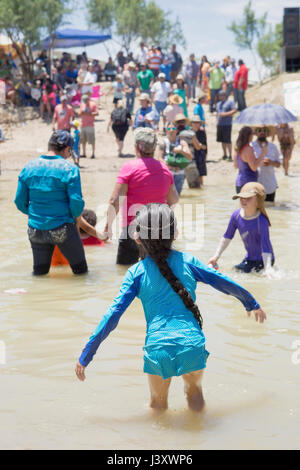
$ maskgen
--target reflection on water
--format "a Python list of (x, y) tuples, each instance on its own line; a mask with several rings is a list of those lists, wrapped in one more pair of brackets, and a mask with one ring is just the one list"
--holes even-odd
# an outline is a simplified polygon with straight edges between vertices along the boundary
[[(141, 304), (136, 299), (121, 319), (118, 327), (103, 344), (87, 371), (86, 383), (77, 382), (74, 372), (75, 362), (89, 336), (117, 292), (125, 272), (124, 268), (115, 265), (116, 239), (104, 247), (86, 247), (89, 273), (82, 277), (74, 277), (68, 267), (52, 269), (48, 277), (33, 279), (31, 252), (26, 233), (26, 217), (16, 211), (13, 201), (18, 173), (11, 171), (0, 178), (0, 200), (3, 222), (0, 236), (1, 274), (0, 341), (4, 342), (6, 350), (6, 364), (0, 364), (0, 435), (1, 449), (40, 448), (159, 449), (300, 448), (299, 433), (300, 415), (299, 404), (300, 366), (292, 362), (293, 344), (299, 337), (299, 265), (300, 261), (299, 238), (300, 210), (297, 178), (281, 178), (275, 206), (267, 208), (272, 222), (271, 234), (276, 260), (271, 279), (259, 274), (244, 275), (234, 271), (232, 267), (243, 259), (244, 253), (238, 234), (220, 259), (220, 271), (232, 277), (251, 291), (267, 312), (267, 323), (260, 325), (248, 318), (241, 305), (234, 299), (219, 293), (206, 285), (198, 284), (197, 299), (204, 321), (204, 330), (210, 355), (204, 378), (205, 412), (199, 416), (187, 410), (181, 378), (175, 378), (171, 385), (168, 412), (156, 415), (148, 409), (149, 394), (147, 380), (143, 373), (142, 349), (145, 335), (145, 322)], [(205, 263), (214, 252), (237, 203), (230, 198), (235, 190), (230, 177), (211, 175), (204, 190), (183, 190), (181, 205), (190, 203), (204, 205), (203, 236), (200, 242), (192, 243), (190, 239), (178, 239), (176, 248), (183, 250), (188, 246)], [(107, 172), (103, 175), (89, 172), (82, 175), (86, 207), (94, 209), (106, 202), (116, 176)], [(185, 221), (185, 235), (195, 227), (195, 221), (187, 217)]]

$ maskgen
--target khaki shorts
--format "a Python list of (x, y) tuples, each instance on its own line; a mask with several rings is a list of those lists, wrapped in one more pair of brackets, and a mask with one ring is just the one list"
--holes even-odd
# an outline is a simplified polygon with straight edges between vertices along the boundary
[(94, 145), (95, 143), (95, 131), (94, 127), (83, 127), (82, 129), (81, 127), (80, 139), (80, 143), (84, 144), (89, 143), (87, 144)]

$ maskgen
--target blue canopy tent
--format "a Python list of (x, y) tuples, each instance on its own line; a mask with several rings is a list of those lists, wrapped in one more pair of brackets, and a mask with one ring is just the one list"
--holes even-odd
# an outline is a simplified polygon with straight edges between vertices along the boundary
[(53, 36), (48, 37), (42, 41), (42, 49), (62, 49), (76, 47), (84, 47), (92, 45), (106, 41), (111, 39), (111, 35), (107, 35), (92, 31), (81, 30), (71, 29), (64, 29), (56, 32)]
[(83, 47), (90, 46), (95, 44), (104, 42), (111, 39), (111, 35), (103, 34), (93, 31), (86, 30), (68, 29), (64, 29), (56, 32), (42, 41), (42, 49), (46, 49), (50, 50), (50, 61), (51, 65), (50, 70), (51, 70), (50, 75), (52, 79), (52, 49), (62, 49), (78, 47)]

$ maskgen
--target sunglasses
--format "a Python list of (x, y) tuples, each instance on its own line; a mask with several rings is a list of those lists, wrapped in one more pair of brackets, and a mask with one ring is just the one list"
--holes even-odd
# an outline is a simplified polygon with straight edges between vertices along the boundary
[(167, 130), (170, 131), (175, 131), (178, 129), (175, 127), (168, 127)]
[(258, 133), (267, 133), (269, 132), (269, 128), (267, 127), (259, 127), (255, 129), (255, 132)]

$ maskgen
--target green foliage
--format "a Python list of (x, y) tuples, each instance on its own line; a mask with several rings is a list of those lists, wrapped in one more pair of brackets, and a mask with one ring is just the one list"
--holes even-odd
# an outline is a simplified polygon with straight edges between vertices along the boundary
[(68, 8), (69, 0), (47, 0), (43, 2), (43, 25), (50, 36), (63, 24), (65, 16), (71, 12), (71, 9)]
[(241, 49), (248, 49), (252, 50), (254, 49), (257, 38), (261, 36), (265, 29), (266, 25), (267, 13), (266, 13), (260, 18), (256, 18), (255, 12), (252, 8), (252, 4), (251, 0), (250, 0), (245, 7), (243, 12), (243, 16), (242, 20), (238, 23), (234, 22), (230, 25), (228, 29), (234, 33), (236, 45)]
[(265, 67), (269, 69), (272, 74), (277, 73), (279, 65), (280, 57), (280, 50), (282, 46), (282, 23), (276, 25), (274, 29), (270, 26), (269, 31), (258, 40), (257, 49), (259, 55)]
[(95, 25), (101, 29), (105, 31), (110, 32), (111, 27), (113, 26), (114, 18), (114, 0), (89, 0), (87, 3), (87, 7), (88, 21), (90, 24)]
[(118, 37), (122, 46), (128, 52), (133, 42), (139, 39), (146, 41), (150, 41), (161, 45), (161, 47), (168, 47), (174, 42), (185, 46), (185, 42), (178, 17), (174, 23), (170, 18), (170, 12), (166, 12), (156, 4), (154, 0), (150, 0), (148, 3), (144, 0), (88, 0), (87, 4), (88, 14), (88, 20), (91, 26), (95, 26), (103, 30), (109, 30), (114, 36)]
[(260, 18), (256, 17), (255, 12), (252, 8), (252, 4), (250, 0), (244, 9), (242, 18), (240, 22), (232, 22), (228, 28), (234, 35), (236, 45), (241, 49), (248, 49), (253, 55), (255, 65), (257, 69), (259, 78), (261, 78), (260, 70), (256, 65), (256, 55), (258, 54), (262, 61), (263, 65), (273, 73), (278, 69), (279, 63), (280, 48), (282, 47), (282, 24), (277, 24), (274, 29), (273, 27), (267, 23), (267, 12)]
[[(68, 0), (0, 0), (0, 30), (4, 31), (11, 40), (15, 44), (15, 48), (21, 61), (24, 74), (29, 77), (32, 75), (32, 66), (33, 62), (32, 51), (33, 46), (38, 45), (41, 39), (41, 35), (45, 32), (52, 34), (59, 27), (63, 20), (65, 14), (69, 12), (67, 8)], [(18, 42), (22, 44), (22, 47), (18, 46)]]
[(265, 33), (267, 25), (267, 12), (260, 18), (256, 17), (255, 12), (252, 8), (252, 4), (251, 0), (249, 0), (243, 11), (243, 16), (240, 22), (232, 22), (228, 29), (234, 34), (235, 40), (236, 45), (241, 49), (248, 49), (252, 53), (256, 69), (258, 73), (259, 79), (261, 79), (261, 75), (260, 70), (257, 66), (256, 61), (256, 52), (257, 44), (259, 40)]

